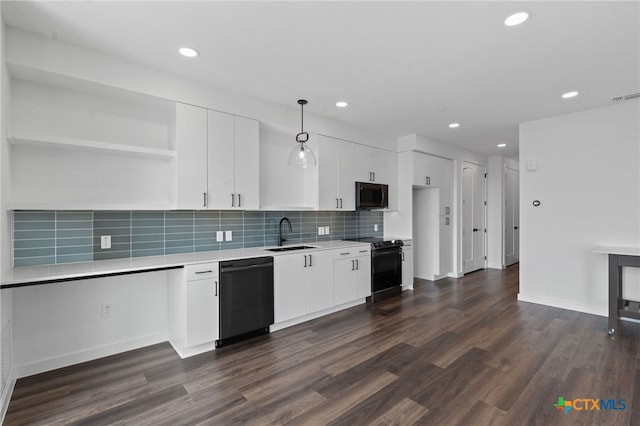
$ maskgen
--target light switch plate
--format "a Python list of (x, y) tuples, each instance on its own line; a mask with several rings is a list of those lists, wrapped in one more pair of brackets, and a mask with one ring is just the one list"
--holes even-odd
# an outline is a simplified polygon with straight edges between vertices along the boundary
[(223, 231), (217, 231), (216, 234), (216, 240), (217, 242), (221, 242), (224, 241), (224, 235)]
[(330, 228), (329, 226), (326, 226), (324, 227), (325, 235), (330, 235)]
[(318, 227), (318, 235), (325, 235), (325, 231), (324, 227)]
[(225, 240), (228, 241), (232, 241), (232, 231), (225, 231)]

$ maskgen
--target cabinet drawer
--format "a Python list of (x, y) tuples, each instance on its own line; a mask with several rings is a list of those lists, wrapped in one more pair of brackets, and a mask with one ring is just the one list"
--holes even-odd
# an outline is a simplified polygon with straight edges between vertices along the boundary
[(337, 259), (349, 258), (363, 256), (370, 256), (370, 247), (352, 247), (345, 249), (339, 249), (334, 252), (335, 253), (334, 258)]
[(218, 262), (213, 262), (211, 263), (205, 263), (185, 266), (185, 271), (186, 281), (192, 281), (211, 278), (218, 277)]

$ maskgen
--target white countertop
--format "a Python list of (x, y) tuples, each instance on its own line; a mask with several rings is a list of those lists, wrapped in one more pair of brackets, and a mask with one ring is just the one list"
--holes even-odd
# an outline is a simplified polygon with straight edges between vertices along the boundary
[(612, 246), (599, 246), (594, 249), (593, 253), (609, 254), (624, 255), (636, 256), (640, 256), (640, 247), (636, 246), (637, 247), (632, 247), (626, 246), (628, 247)]
[(6, 287), (70, 280), (74, 280), (109, 275), (114, 275), (155, 270), (167, 268), (177, 268), (192, 264), (266, 256), (278, 256), (295, 253), (325, 250), (347, 247), (370, 247), (371, 244), (337, 240), (323, 242), (296, 244), (289, 244), (293, 246), (302, 245), (312, 246), (313, 248), (293, 251), (273, 252), (266, 250), (275, 246), (181, 254), (143, 257), (64, 264), (12, 268), (2, 276), (1, 286)]

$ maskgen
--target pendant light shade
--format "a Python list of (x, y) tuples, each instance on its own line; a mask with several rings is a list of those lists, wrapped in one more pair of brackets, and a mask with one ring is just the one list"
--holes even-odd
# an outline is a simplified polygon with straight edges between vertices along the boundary
[(306, 169), (309, 166), (317, 166), (317, 161), (315, 155), (306, 144), (308, 141), (309, 137), (308, 133), (304, 132), (303, 123), (303, 108), (307, 101), (301, 99), (296, 102), (301, 106), (301, 132), (296, 135), (296, 145), (291, 152), (289, 156), (288, 164), (292, 166), (299, 166)]

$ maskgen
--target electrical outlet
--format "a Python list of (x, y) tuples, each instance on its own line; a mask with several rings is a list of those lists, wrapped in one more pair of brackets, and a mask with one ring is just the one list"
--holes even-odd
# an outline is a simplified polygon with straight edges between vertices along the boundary
[(323, 236), (321, 235), (325, 235), (325, 231), (324, 227), (318, 227), (318, 235)]
[(104, 235), (102, 236), (101, 237), (101, 249), (110, 249), (111, 247), (111, 236), (109, 235)]
[(374, 231), (378, 231), (378, 224), (374, 224)]
[(330, 235), (330, 228), (329, 226), (325, 226), (324, 229), (325, 235)]
[(217, 231), (216, 234), (216, 242), (220, 242), (224, 241), (224, 235), (223, 231)]
[(107, 318), (111, 317), (112, 313), (112, 305), (110, 304), (103, 304), (101, 308), (101, 312), (102, 318)]
[(232, 241), (232, 231), (225, 231), (225, 240), (228, 241)]

